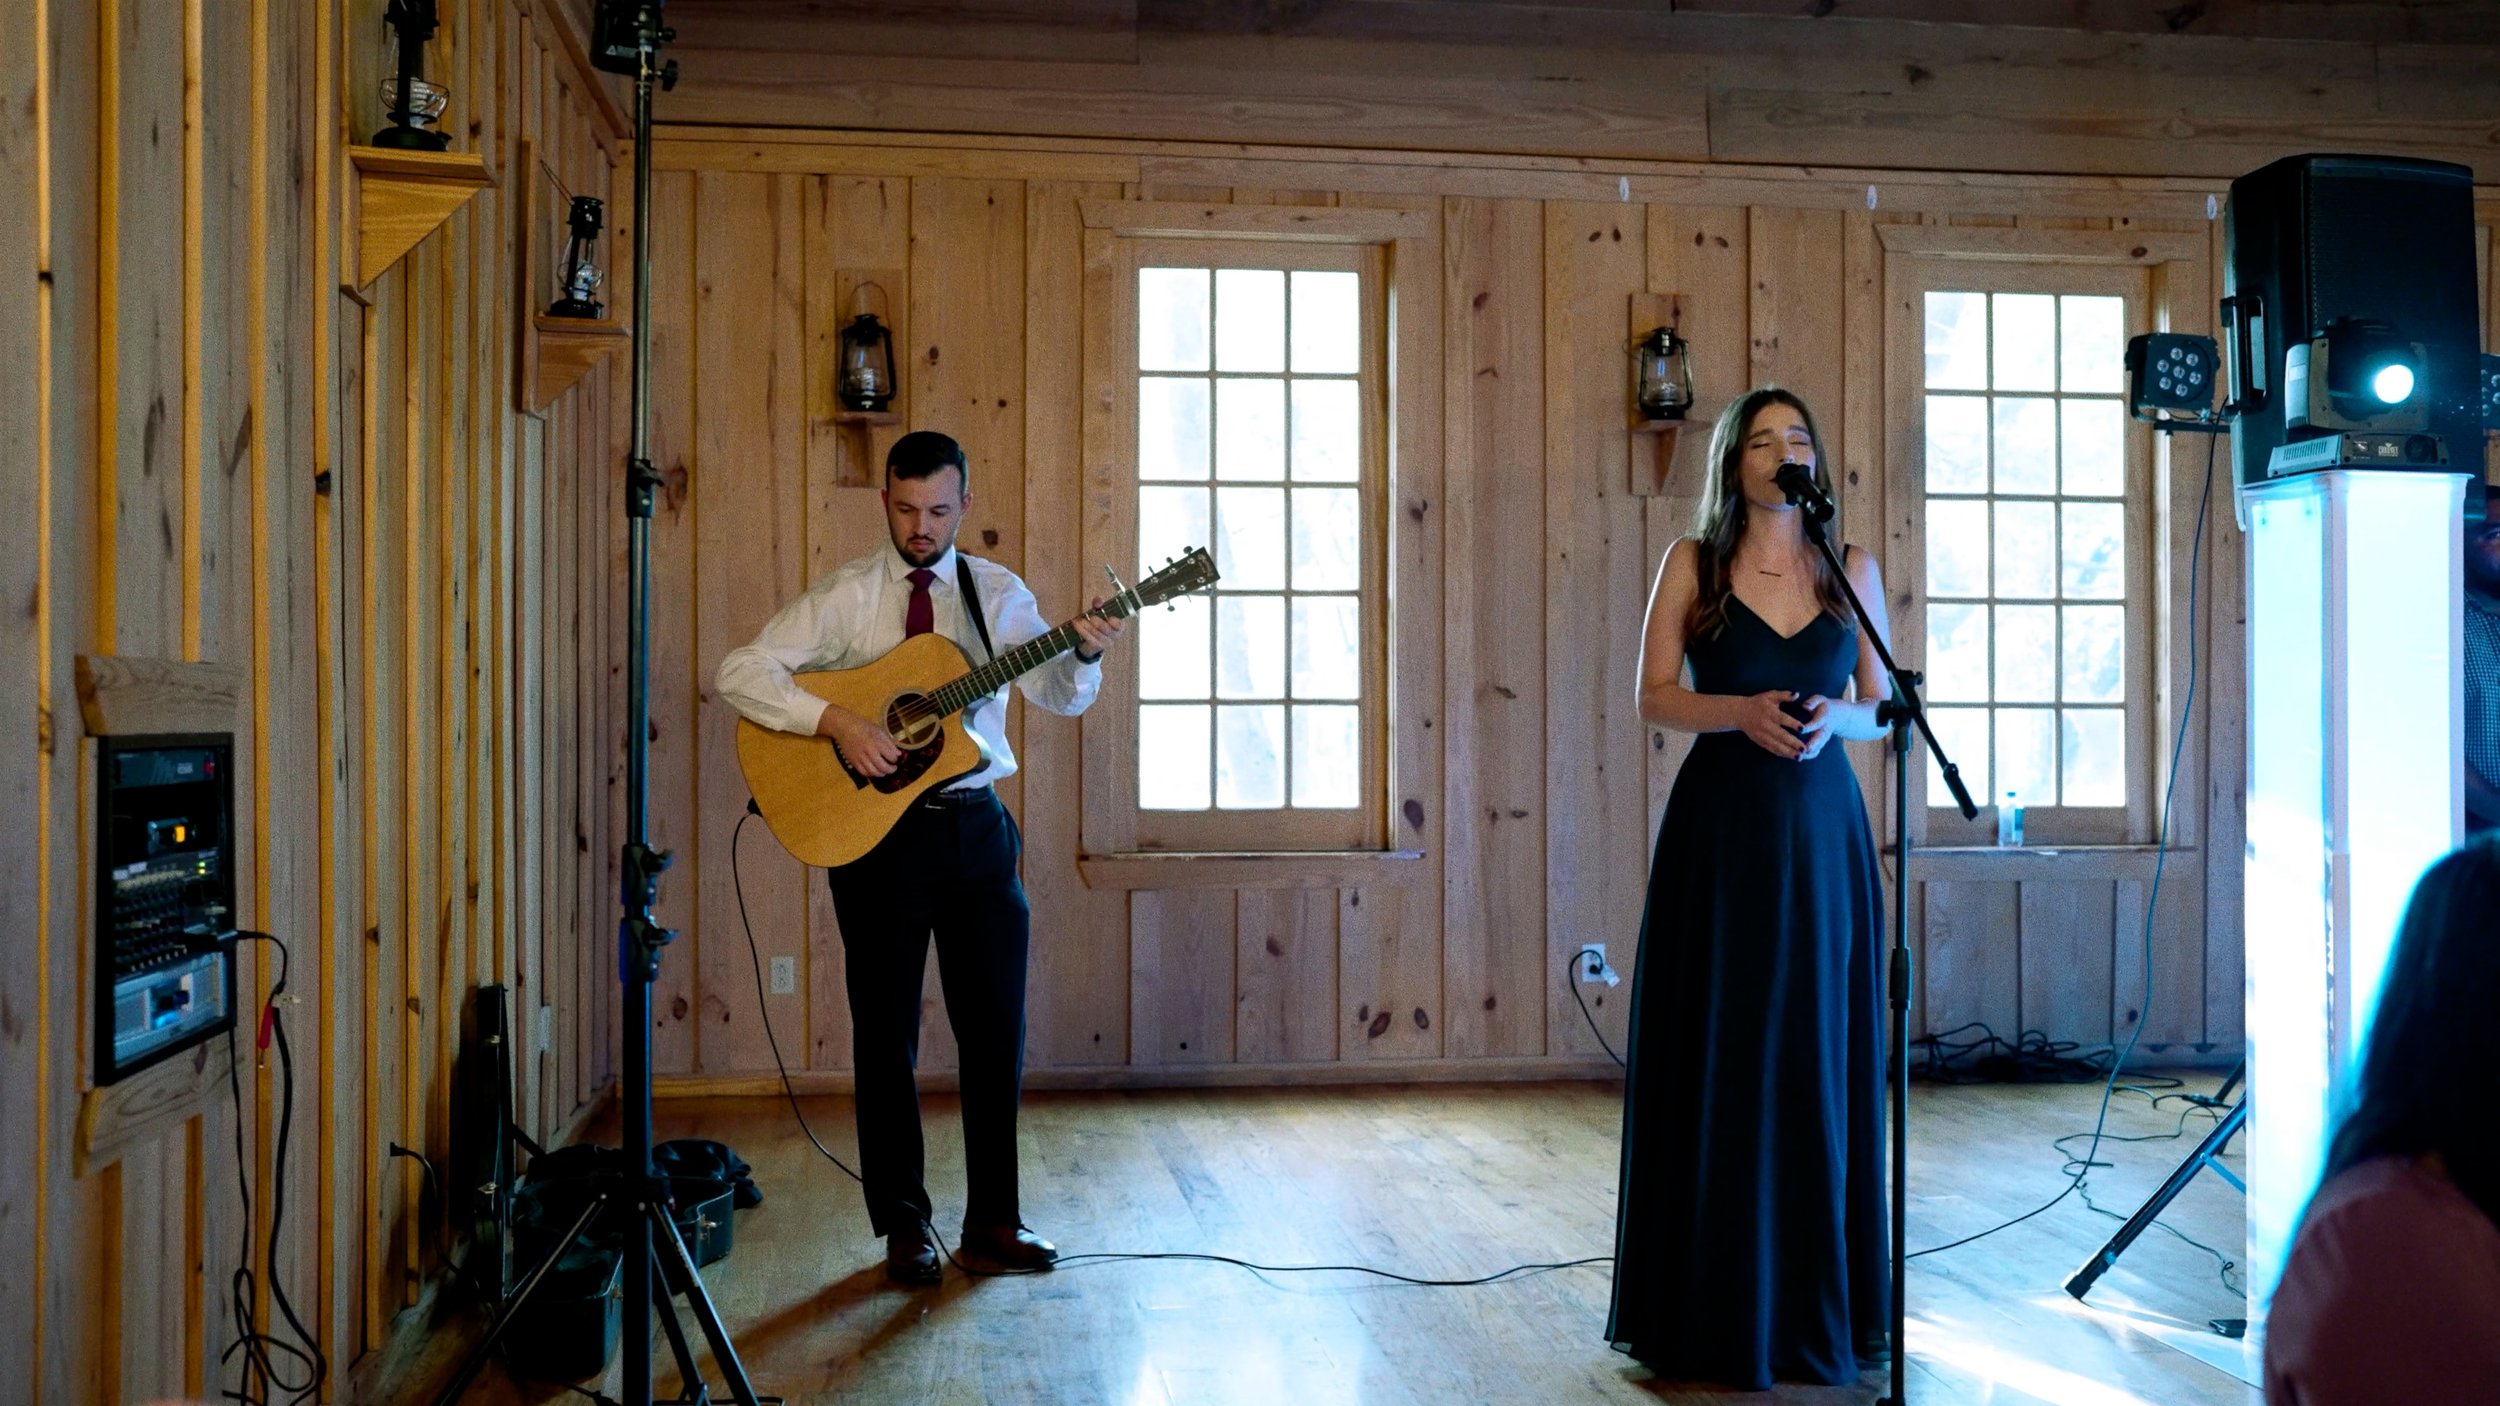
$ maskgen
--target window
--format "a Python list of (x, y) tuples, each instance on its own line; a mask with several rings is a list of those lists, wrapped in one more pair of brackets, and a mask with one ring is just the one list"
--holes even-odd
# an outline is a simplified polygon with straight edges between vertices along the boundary
[[(1980, 805), (2021, 803), (2030, 842), (2119, 842), (2137, 838), (2134, 816), (2154, 766), (2147, 743), (2152, 609), (2146, 445), (2124, 410), (2123, 344), (2141, 320), (2143, 274), (2137, 269), (1932, 265), (1899, 305), (1918, 319), (1914, 373), (1916, 514), (1921, 538), (1923, 656), (1933, 728)], [(1932, 756), (1926, 772), (1932, 836), (1969, 840), (1983, 835), (1958, 817)]]
[(1135, 569), (1145, 574), (1195, 545), (1211, 546), (1220, 578), (1215, 590), (1148, 613), (1140, 622), (1135, 664), (1133, 798), (1140, 847), (1177, 849), (1354, 848), (1378, 844), (1383, 776), (1382, 392), (1377, 252), (1369, 247), (1130, 240), (1126, 283), (1134, 340), (1123, 381), (1133, 426)]

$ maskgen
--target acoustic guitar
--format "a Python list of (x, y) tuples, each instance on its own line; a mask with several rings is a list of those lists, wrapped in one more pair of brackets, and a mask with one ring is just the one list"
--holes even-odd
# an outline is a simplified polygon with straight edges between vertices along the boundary
[[(1010, 649), (977, 668), (954, 641), (934, 631), (910, 638), (872, 664), (850, 669), (797, 673), (793, 679), (804, 690), (866, 718), (879, 719), (905, 755), (892, 773), (876, 778), (854, 769), (830, 738), (770, 730), (741, 717), (736, 731), (740, 768), (767, 827), (790, 854), (810, 865), (832, 868), (855, 861), (873, 849), (924, 794), (980, 770), (989, 760), (987, 749), (962, 716), (973, 704), (1083, 643), (1071, 622)], [(1212, 585), (1219, 577), (1207, 549), (1197, 547), (1132, 587), (1122, 587), (1092, 614), (1118, 620)]]

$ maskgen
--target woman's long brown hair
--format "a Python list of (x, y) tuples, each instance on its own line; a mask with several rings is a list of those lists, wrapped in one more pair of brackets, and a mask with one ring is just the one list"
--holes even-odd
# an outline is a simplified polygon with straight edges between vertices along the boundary
[[(1793, 408), (1804, 422), (1814, 451), (1814, 478), (1828, 495), (1833, 490), (1823, 444), (1812, 413), (1797, 395), (1776, 385), (1759, 386), (1726, 407), (1714, 424), (1708, 451), (1708, 477), (1691, 532), (1698, 546), (1697, 563), (1700, 590), (1685, 622), (1688, 641), (1715, 637), (1725, 625), (1732, 585), (1731, 562), (1748, 522), (1749, 505), (1742, 493), (1739, 467), (1747, 435), (1756, 416), (1774, 404)], [(1824, 611), (1852, 628), (1855, 620), (1840, 580), (1818, 552), (1813, 562), (1816, 596)], [(1838, 537), (1837, 522), (1831, 525), (1832, 535)]]

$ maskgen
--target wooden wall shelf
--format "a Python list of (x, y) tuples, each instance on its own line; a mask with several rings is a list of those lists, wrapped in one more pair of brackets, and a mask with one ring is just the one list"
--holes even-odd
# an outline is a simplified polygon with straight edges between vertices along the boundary
[(896, 410), (866, 411), (839, 409), (830, 418), (841, 447), (838, 455), (836, 482), (842, 486), (874, 486), (882, 482), (883, 454), (893, 437), (891, 431), (903, 423), (903, 415)]
[(1679, 445), (1690, 422), (1686, 421), (1635, 421), (1632, 452), (1629, 457), (1630, 492), (1638, 496), (1659, 496), (1666, 493), (1676, 459)]
[(495, 183), (482, 157), (471, 152), (430, 153), (350, 145), (348, 152), (358, 183), (358, 223), (355, 258), (357, 287), (371, 283), (438, 227), (479, 190)]
[(525, 384), (530, 387), (529, 403), (522, 408), (534, 413), (542, 413), (592, 369), (628, 345), (629, 329), (614, 318), (588, 319), (550, 316), (541, 312), (530, 317), (524, 336)]

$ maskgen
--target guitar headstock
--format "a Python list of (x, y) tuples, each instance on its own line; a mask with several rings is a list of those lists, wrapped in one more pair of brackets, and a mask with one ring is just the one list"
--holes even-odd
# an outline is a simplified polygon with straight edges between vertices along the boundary
[(1113, 601), (1105, 603), (1104, 613), (1122, 616), (1132, 615), (1146, 608), (1209, 588), (1220, 578), (1211, 555), (1205, 547), (1197, 547), (1186, 552), (1132, 587), (1122, 587)]

